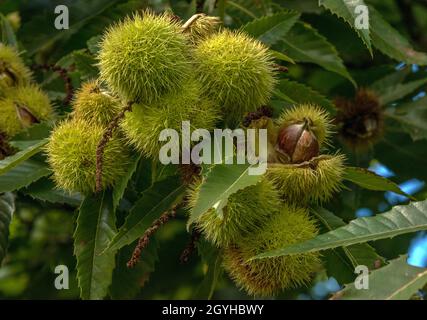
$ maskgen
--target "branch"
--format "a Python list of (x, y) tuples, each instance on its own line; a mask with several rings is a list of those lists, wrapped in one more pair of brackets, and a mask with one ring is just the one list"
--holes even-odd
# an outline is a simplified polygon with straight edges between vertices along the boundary
[(109, 124), (104, 133), (102, 138), (97, 147), (96, 154), (96, 192), (100, 192), (102, 189), (102, 178), (103, 158), (104, 150), (107, 144), (113, 135), (115, 129), (118, 127), (120, 120), (122, 120), (127, 112), (132, 110), (133, 101), (130, 101), (122, 111), (117, 115), (115, 117)]
[(0, 160), (2, 160), (7, 157), (12, 155), (15, 153), (15, 149), (8, 143), (7, 136), (2, 132), (0, 132)]
[(190, 257), (194, 251), (196, 247), (196, 244), (199, 239), (201, 235), (200, 231), (198, 230), (193, 230), (190, 241), (189, 242), (186, 247), (182, 253), (180, 257), (180, 262), (183, 264), (188, 263)]
[(139, 239), (138, 243), (133, 252), (131, 259), (127, 263), (127, 268), (134, 268), (138, 263), (140, 259), (143, 250), (148, 246), (150, 239), (157, 231), (161, 226), (167, 223), (170, 219), (175, 218), (178, 205), (174, 205), (171, 210), (164, 213), (157, 219), (153, 223), (144, 233), (142, 237)]
[(287, 67), (282, 66), (278, 64), (275, 64), (274, 67), (275, 70), (279, 72), (286, 73), (289, 71)]
[(68, 105), (71, 101), (73, 97), (74, 93), (74, 89), (72, 83), (71, 77), (68, 74), (68, 70), (56, 65), (52, 64), (36, 64), (32, 66), (33, 71), (34, 70), (40, 70), (56, 72), (61, 77), (65, 84), (66, 97), (64, 98), (63, 103)]

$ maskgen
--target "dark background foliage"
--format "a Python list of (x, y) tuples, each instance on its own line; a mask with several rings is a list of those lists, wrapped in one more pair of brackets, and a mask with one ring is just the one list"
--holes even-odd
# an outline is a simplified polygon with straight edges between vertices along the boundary
[[(388, 177), (420, 200), (427, 199), (427, 189), (423, 187), (427, 178), (427, 110), (425, 92), (427, 80), (427, 56), (420, 52), (427, 51), (427, 2), (422, 0), (365, 0), (376, 13), (371, 19), (371, 25), (377, 27), (370, 33), (370, 46), (366, 45), (350, 25), (313, 0), (236, 0), (232, 1), (150, 0), (5, 0), (0, 2), (0, 11), (4, 17), (17, 10), (21, 18), (21, 26), (16, 33), (16, 39), (3, 31), (3, 41), (17, 42), (27, 64), (53, 64), (69, 69), (72, 86), (76, 89), (86, 80), (97, 76), (96, 59), (97, 43), (106, 27), (132, 12), (149, 7), (158, 12), (171, 10), (185, 20), (200, 11), (221, 17), (226, 26), (236, 29), (261, 17), (276, 15), (288, 8), (300, 19), (282, 37), (278, 26), (275, 41), (266, 41), (273, 49), (293, 59), (295, 64), (282, 61), (290, 70), (283, 76), (273, 103), (276, 113), (283, 107), (297, 102), (316, 101), (333, 111), (333, 100), (339, 96), (351, 98), (355, 92), (355, 86), (373, 88), (382, 99), (386, 115), (384, 136), (374, 146), (361, 153), (355, 153), (338, 139), (333, 143), (336, 150), (342, 150), (346, 153), (349, 165), (374, 169), (379, 173), (392, 172)], [(25, 172), (43, 172), (30, 181), (22, 181), (0, 175), (0, 192), (16, 190), (16, 209), (10, 228), (8, 252), (0, 269), (0, 298), (80, 298), (76, 277), (76, 260), (73, 254), (73, 236), (81, 195), (67, 195), (53, 189), (52, 183), (43, 171), (44, 155), (40, 154), (17, 168)], [(135, 244), (125, 247), (119, 252), (110, 290), (111, 298), (176, 299), (207, 298), (213, 291), (213, 298), (250, 298), (240, 292), (226, 276), (214, 268), (213, 249), (203, 242), (187, 264), (180, 264), (179, 258), (190, 237), (185, 228), (186, 215), (182, 213), (158, 232), (144, 253), (141, 264), (131, 273), (127, 273), (125, 264)], [(346, 222), (364, 214), (373, 215), (388, 211), (395, 205), (409, 200), (391, 193), (369, 191), (350, 183), (346, 189), (326, 207)], [(140, 160), (118, 211), (117, 224), (121, 225), (129, 209), (153, 183), (165, 184), (165, 178), (178, 179), (174, 167), (153, 171), (148, 160)], [(325, 298), (328, 292), (318, 286), (329, 284), (336, 291), (332, 277), (341, 285), (352, 281), (355, 276), (350, 266), (332, 254), (326, 254), (326, 271), (318, 275), (310, 287), (284, 292), (279, 298)], [(69, 103), (64, 103), (66, 93), (63, 80), (57, 74), (38, 70), (35, 77), (55, 103), (60, 117), (70, 111)], [(413, 233), (391, 239), (375, 241), (371, 244), (381, 256), (388, 260), (407, 253)], [(60, 4), (68, 5), (70, 13), (70, 29), (59, 31), (54, 28), (54, 7)], [(62, 264), (68, 266), (70, 271), (70, 289), (57, 291), (53, 285), (55, 267)], [(49, 131), (49, 126), (41, 124), (14, 140), (23, 142), (45, 137)], [(263, 24), (258, 24), (253, 31), (261, 30)], [(12, 181), (20, 187), (10, 188)], [(411, 55), (411, 50), (417, 50), (419, 54)], [(390, 45), (390, 38), (397, 42)]]

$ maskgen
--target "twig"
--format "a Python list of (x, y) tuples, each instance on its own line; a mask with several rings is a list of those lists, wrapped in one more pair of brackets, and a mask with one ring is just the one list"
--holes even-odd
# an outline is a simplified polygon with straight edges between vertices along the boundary
[(180, 164), (178, 168), (178, 169), (180, 173), (182, 182), (187, 185), (191, 184), (200, 177), (201, 169), (202, 168), (198, 165), (192, 164)]
[(60, 77), (61, 77), (65, 84), (66, 97), (64, 98), (63, 103), (68, 105), (71, 101), (73, 97), (74, 93), (74, 89), (72, 83), (71, 77), (68, 74), (68, 70), (59, 66), (52, 64), (36, 64), (32, 66), (33, 71), (34, 70), (39, 70), (50, 71), (58, 73)]
[(114, 117), (114, 118), (109, 124), (104, 133), (102, 138), (97, 147), (96, 154), (96, 192), (100, 192), (102, 189), (102, 178), (103, 158), (104, 150), (107, 144), (113, 135), (114, 131), (119, 125), (119, 121), (123, 119), (126, 113), (132, 110), (133, 101), (130, 101), (122, 111)]
[(171, 210), (164, 213), (157, 219), (153, 223), (144, 233), (142, 237), (139, 239), (138, 243), (133, 252), (131, 259), (127, 263), (127, 268), (134, 268), (138, 263), (140, 259), (143, 250), (148, 246), (150, 239), (157, 231), (161, 226), (168, 222), (171, 218), (175, 218), (178, 205), (175, 205)]
[(196, 21), (202, 17), (206, 16), (207, 15), (203, 13), (199, 13), (192, 16), (191, 18), (186, 21), (182, 27), (182, 31), (184, 32), (188, 30)]
[(193, 230), (190, 241), (189, 242), (186, 247), (182, 253), (180, 257), (180, 261), (182, 265), (183, 264), (188, 263), (190, 257), (194, 251), (196, 247), (196, 244), (199, 239), (201, 235), (200, 231), (198, 230)]
[(288, 72), (288, 68), (280, 65), (279, 64), (275, 64), (274, 67), (276, 71), (286, 73)]
[(6, 134), (5, 134), (2, 132), (0, 132), (0, 160), (2, 160), (7, 157), (13, 155), (15, 152), (15, 148), (14, 148), (8, 143)]
[(259, 119), (264, 118), (262, 117), (272, 118), (273, 114), (273, 110), (271, 107), (267, 106), (262, 106), (254, 112), (250, 112), (246, 114), (244, 118), (242, 123), (244, 127), (249, 127), (252, 122)]

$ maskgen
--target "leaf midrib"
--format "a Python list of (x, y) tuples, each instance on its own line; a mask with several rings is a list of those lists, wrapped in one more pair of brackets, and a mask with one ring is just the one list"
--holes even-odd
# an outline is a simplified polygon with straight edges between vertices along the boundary
[(388, 297), (385, 298), (385, 300), (391, 300), (401, 292), (416, 282), (420, 280), (419, 279), (425, 276), (427, 276), (427, 269), (420, 273), (418, 274), (414, 277), (405, 285), (395, 290), (391, 293), (390, 293)]
[[(206, 210), (210, 209), (214, 204), (218, 202), (218, 198), (220, 201), (232, 188), (232, 187), (236, 185), (238, 181), (240, 181), (249, 169), (249, 167), (247, 167), (229, 187), (217, 197), (215, 197), (215, 202), (208, 207), (210, 208), (206, 208)], [(205, 212), (205, 210), (203, 210), (203, 211), (199, 209), (199, 211)], [(197, 215), (195, 216), (197, 216), (201, 213), (197, 213)], [(211, 203), (212, 201), (208, 202)], [(193, 221), (195, 220), (193, 219), (192, 219)]]
[[(421, 225), (413, 226), (406, 228), (394, 229), (390, 231), (380, 232), (373, 235), (371, 234), (360, 236), (354, 237), (350, 239), (346, 239), (334, 241), (332, 244), (326, 245), (319, 245), (312, 249), (303, 252), (321, 251), (322, 250), (330, 249), (338, 247), (346, 247), (352, 245), (370, 241), (373, 240), (379, 240), (393, 237), (399, 235), (418, 231), (427, 229), (427, 224), (423, 224)], [(299, 253), (302, 249), (296, 250), (289, 250), (286, 249), (282, 250), (278, 250), (274, 252), (279, 252), (289, 254), (295, 254)], [(323, 238), (321, 241), (325, 241)], [(360, 227), (365, 229), (365, 227)]]
[(90, 274), (90, 279), (89, 296), (91, 299), (92, 295), (92, 291), (94, 290), (93, 285), (94, 284), (93, 277), (93, 271), (95, 267), (95, 253), (97, 249), (97, 240), (99, 233), (99, 229), (100, 223), (101, 213), (103, 209), (105, 193), (103, 193), (102, 196), (98, 212), (97, 225), (94, 240), (93, 253), (92, 258), (92, 262)]
[(117, 245), (118, 247), (123, 238), (127, 238), (126, 234), (130, 233), (130, 232), (141, 225), (144, 218), (148, 216), (153, 212), (157, 210), (166, 200), (175, 195), (178, 191), (182, 189), (182, 185), (174, 190), (170, 193), (164, 198), (155, 206), (146, 213), (139, 221), (139, 222), (134, 225), (130, 228), (128, 229), (123, 229), (123, 233), (119, 231), (119, 234), (117, 234), (117, 239), (113, 239), (113, 242), (110, 243), (106, 250), (112, 250), (117, 249)]

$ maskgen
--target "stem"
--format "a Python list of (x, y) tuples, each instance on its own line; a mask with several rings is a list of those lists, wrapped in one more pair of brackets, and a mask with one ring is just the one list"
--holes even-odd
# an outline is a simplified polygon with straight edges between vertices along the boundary
[(186, 21), (182, 27), (182, 31), (185, 32), (199, 19), (202, 17), (206, 16), (207, 15), (203, 13), (200, 13), (193, 15), (191, 18)]
[(143, 250), (148, 246), (150, 239), (157, 231), (161, 226), (167, 223), (170, 219), (175, 218), (178, 205), (175, 205), (171, 210), (164, 213), (157, 219), (153, 223), (144, 233), (142, 237), (139, 239), (138, 243), (133, 252), (131, 259), (127, 263), (127, 268), (134, 268), (138, 263), (140, 259)]
[(132, 110), (133, 101), (129, 101), (126, 106), (109, 124), (104, 133), (102, 138), (97, 147), (96, 154), (96, 192), (100, 192), (102, 189), (102, 179), (103, 157), (104, 151), (107, 144), (113, 135), (115, 129), (118, 127), (120, 120), (122, 120), (127, 112)]
[(15, 153), (15, 149), (8, 143), (7, 138), (5, 133), (0, 132), (0, 160), (2, 160), (7, 157), (12, 155)]
[(287, 67), (282, 66), (278, 64), (275, 64), (274, 67), (275, 70), (279, 72), (285, 73), (289, 73), (287, 72), (289, 71)]
[(68, 70), (56, 65), (52, 64), (41, 64), (37, 65), (37, 64), (32, 66), (33, 71), (34, 70), (38, 70), (51, 71), (58, 73), (60, 77), (61, 77), (65, 84), (66, 97), (64, 98), (63, 103), (68, 105), (71, 101), (73, 97), (74, 93), (74, 89), (72, 83), (71, 77), (68, 74)]
[(196, 247), (196, 243), (199, 239), (201, 235), (200, 231), (196, 230), (193, 230), (190, 241), (189, 242), (186, 247), (182, 253), (180, 257), (180, 262), (183, 264), (188, 263), (190, 257), (194, 251)]

